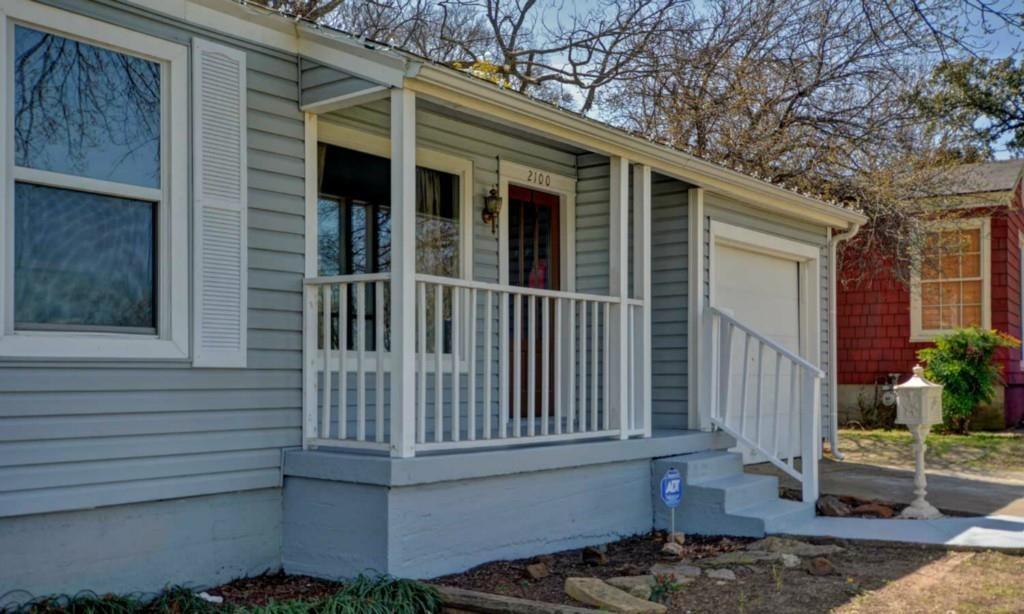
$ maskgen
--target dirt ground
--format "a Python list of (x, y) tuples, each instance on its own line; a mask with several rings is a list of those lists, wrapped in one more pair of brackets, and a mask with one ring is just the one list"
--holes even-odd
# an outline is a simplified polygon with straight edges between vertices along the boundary
[[(765, 564), (735, 568), (737, 581), (717, 581), (704, 576), (672, 593), (666, 602), (671, 612), (715, 612), (777, 613), (840, 612), (844, 613), (991, 612), (1024, 612), (1023, 556), (989, 552), (960, 552), (910, 545), (854, 543), (832, 540), (847, 549), (829, 557), (837, 573), (817, 577), (800, 568), (789, 569)], [(658, 534), (629, 538), (607, 546), (608, 564), (592, 566), (583, 562), (581, 550), (565, 551), (548, 558), (552, 574), (540, 580), (529, 580), (524, 568), (537, 559), (489, 563), (460, 574), (435, 579), (437, 584), (555, 603), (579, 605), (563, 593), (564, 578), (575, 576), (607, 577), (645, 574), (657, 559), (662, 542)], [(684, 556), (699, 565), (700, 559), (743, 548), (750, 539), (689, 537)], [(824, 543), (830, 540), (805, 540)]]

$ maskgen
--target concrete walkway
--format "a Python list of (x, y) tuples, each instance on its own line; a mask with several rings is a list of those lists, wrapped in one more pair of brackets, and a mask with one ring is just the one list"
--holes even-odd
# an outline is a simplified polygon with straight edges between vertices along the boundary
[(787, 530), (788, 534), (803, 536), (827, 536), (839, 538), (955, 546), (967, 546), (996, 549), (1024, 550), (1024, 518), (1009, 516), (990, 516), (986, 517), (950, 517), (933, 520), (918, 520), (843, 518), (817, 517), (792, 530)]
[[(1014, 516), (1024, 518), (1024, 483), (993, 480), (928, 472), (928, 501), (944, 512), (962, 515), (991, 516)], [(843, 495), (894, 503), (909, 504), (913, 498), (913, 471), (823, 459), (820, 464), (820, 487), (822, 494)], [(769, 463), (745, 466), (745, 472), (780, 476), (780, 485), (790, 488), (799, 489), (797, 482)]]

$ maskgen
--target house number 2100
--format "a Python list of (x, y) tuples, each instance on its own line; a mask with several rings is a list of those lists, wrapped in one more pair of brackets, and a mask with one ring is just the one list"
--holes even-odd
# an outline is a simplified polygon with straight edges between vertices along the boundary
[(549, 187), (551, 183), (551, 174), (531, 169), (527, 171), (527, 181), (536, 185)]

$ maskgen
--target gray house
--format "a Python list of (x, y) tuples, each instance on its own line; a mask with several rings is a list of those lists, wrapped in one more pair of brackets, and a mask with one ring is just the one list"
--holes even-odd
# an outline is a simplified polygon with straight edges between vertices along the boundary
[[(836, 242), (863, 222), (861, 215), (779, 188), (507, 91), (469, 75), (232, 0), (0, 0), (0, 188), (0, 592), (155, 591), (168, 582), (209, 585), (270, 569), (342, 578), (366, 570), (427, 578), (488, 561), (599, 543), (666, 525), (650, 486), (669, 465), (679, 468), (687, 483), (677, 521), (687, 531), (759, 535), (810, 517), (817, 494), (817, 457), (831, 417), (832, 256)], [(743, 474), (742, 461), (770, 461), (803, 482), (805, 502), (781, 501), (773, 478)]]

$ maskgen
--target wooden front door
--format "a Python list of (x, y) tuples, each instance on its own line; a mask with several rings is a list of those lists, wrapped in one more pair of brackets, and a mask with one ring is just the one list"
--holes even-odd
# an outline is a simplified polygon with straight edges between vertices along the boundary
[[(509, 283), (513, 286), (543, 289), (559, 290), (561, 278), (559, 196), (518, 186), (509, 186), (508, 234), (509, 240)], [(522, 309), (522, 322), (511, 321), (513, 334), (521, 335), (520, 356), (521, 373), (520, 382), (520, 416), (529, 417), (529, 399), (533, 395), (535, 415), (539, 415), (542, 401), (542, 353), (553, 349), (543, 347), (543, 320), (553, 317), (554, 305), (549, 300), (549, 308), (545, 314), (541, 302), (536, 305), (537, 322), (530, 322), (529, 303), (524, 299)], [(531, 334), (534, 339), (534, 389), (529, 391), (530, 339)], [(549, 387), (555, 378), (548, 377)], [(550, 369), (557, 368), (550, 360)], [(553, 387), (547, 393), (553, 395)], [(553, 335), (553, 325), (549, 322)]]

